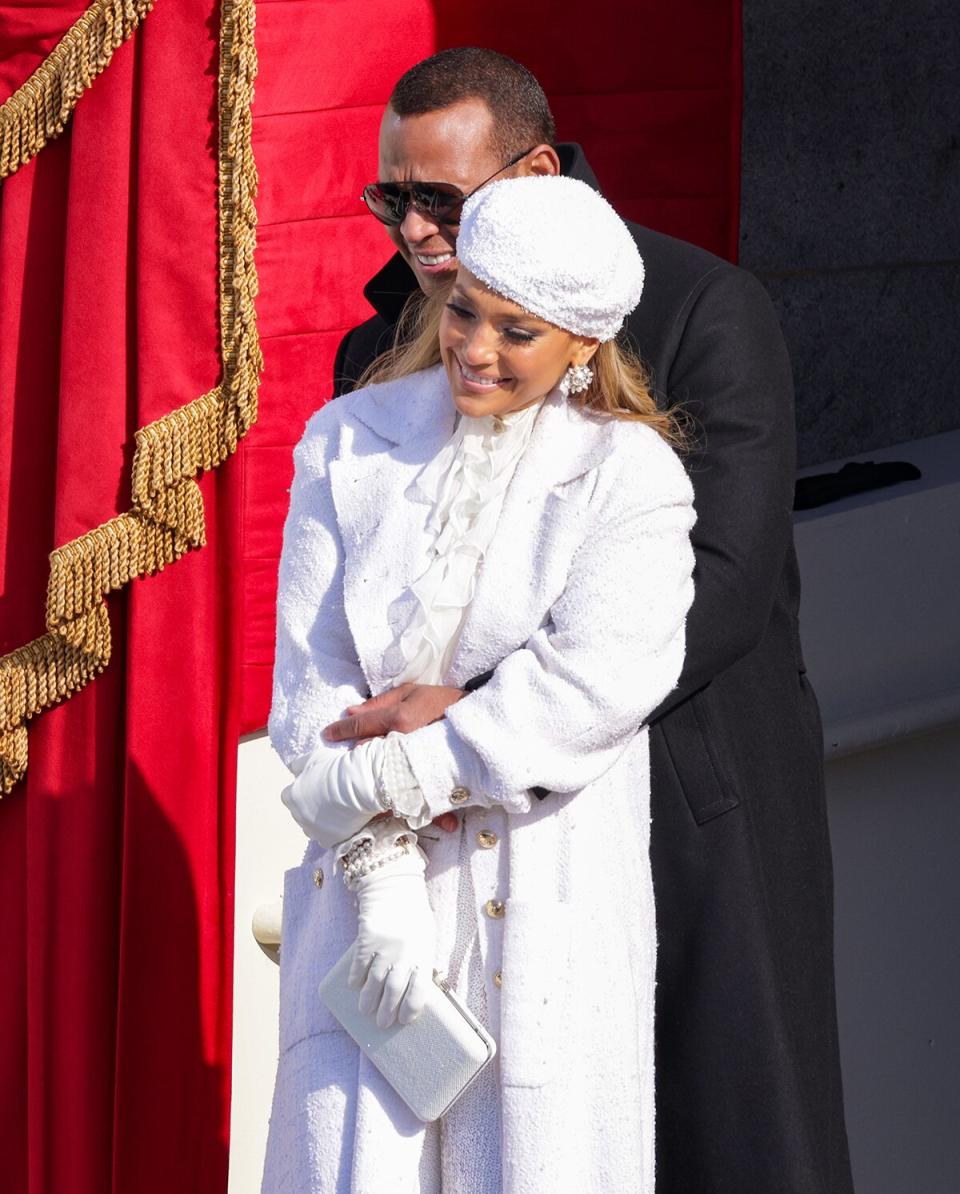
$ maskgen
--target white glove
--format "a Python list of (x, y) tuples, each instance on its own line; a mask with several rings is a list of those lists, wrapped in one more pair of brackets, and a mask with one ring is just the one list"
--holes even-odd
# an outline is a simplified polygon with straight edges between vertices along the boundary
[(349, 750), (337, 751), (323, 745), (302, 760), (296, 760), (292, 766), (295, 771), (302, 761), (302, 767), (293, 783), (282, 791), (281, 799), (306, 834), (325, 847), (331, 847), (349, 838), (363, 828), (374, 817), (384, 812), (385, 807), (379, 798), (377, 780), (382, 768), (384, 740), (370, 739)]
[(428, 901), (424, 875), (425, 861), (421, 851), (415, 848), (404, 856), (381, 866), (355, 881), (352, 887), (358, 897), (358, 934), (348, 981), (351, 988), (361, 990), (358, 1007), (362, 1013), (375, 1014), (378, 1026), (385, 1029), (397, 1021), (404, 1025), (413, 1021), (424, 1008), (432, 982), (435, 936), (434, 917)]

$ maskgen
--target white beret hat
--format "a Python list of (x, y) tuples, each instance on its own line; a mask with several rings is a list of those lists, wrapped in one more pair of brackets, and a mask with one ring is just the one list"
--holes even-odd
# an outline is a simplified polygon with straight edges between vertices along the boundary
[(641, 297), (644, 277), (643, 260), (626, 225), (606, 200), (584, 182), (565, 177), (537, 175), (503, 180), (486, 185), (465, 202), (457, 242), (457, 257), (462, 265), (493, 290), (530, 312), (572, 333), (604, 341), (613, 339)]

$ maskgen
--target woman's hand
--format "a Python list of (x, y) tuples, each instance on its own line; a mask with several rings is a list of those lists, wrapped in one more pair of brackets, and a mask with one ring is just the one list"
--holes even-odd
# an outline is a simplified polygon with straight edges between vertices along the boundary
[(360, 990), (359, 1008), (362, 1013), (375, 1015), (378, 1027), (385, 1028), (395, 1023), (409, 1024), (423, 1011), (432, 982), (435, 936), (434, 917), (428, 901), (424, 876), (424, 859), (418, 850), (372, 871), (356, 881), (353, 887), (358, 899), (358, 934), (348, 981), (352, 988)]
[(390, 732), (409, 733), (443, 718), (447, 708), (465, 695), (464, 691), (455, 687), (408, 683), (386, 691), (358, 705), (346, 708), (347, 717), (330, 724), (323, 730), (323, 737), (328, 741), (335, 742), (385, 736)]

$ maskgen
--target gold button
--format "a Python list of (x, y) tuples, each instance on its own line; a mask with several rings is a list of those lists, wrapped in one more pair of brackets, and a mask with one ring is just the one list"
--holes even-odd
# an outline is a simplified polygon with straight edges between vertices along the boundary
[(457, 787), (450, 793), (450, 799), (453, 804), (461, 804), (469, 799), (470, 793), (468, 789), (464, 787)]
[(485, 903), (484, 908), (487, 916), (493, 919), (497, 919), (502, 918), (505, 914), (505, 906), (502, 901), (495, 899), (490, 899)]
[(479, 830), (476, 835), (476, 840), (480, 848), (489, 849), (497, 844), (498, 838), (494, 832), (487, 830)]
[(314, 871), (313, 878), (313, 882), (318, 889), (323, 887), (324, 879), (324, 874), (322, 869), (319, 868)]
[(497, 988), (501, 988), (502, 984), (502, 972), (499, 970), (494, 974), (493, 979), (494, 984)]

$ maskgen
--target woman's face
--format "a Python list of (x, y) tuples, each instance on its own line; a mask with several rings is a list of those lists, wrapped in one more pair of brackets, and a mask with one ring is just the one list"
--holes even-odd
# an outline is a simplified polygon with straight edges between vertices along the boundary
[(447, 301), (440, 325), (440, 348), (455, 407), (466, 416), (500, 415), (523, 408), (540, 400), (555, 386), (571, 364), (585, 364), (597, 349), (597, 342), (578, 337), (528, 313), (514, 303), (494, 293), (461, 265)]

